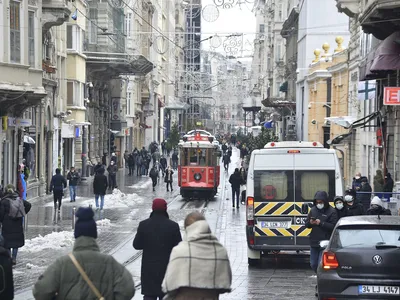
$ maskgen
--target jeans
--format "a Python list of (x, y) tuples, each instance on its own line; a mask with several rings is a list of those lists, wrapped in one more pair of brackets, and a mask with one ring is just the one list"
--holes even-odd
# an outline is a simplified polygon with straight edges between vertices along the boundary
[(8, 249), (12, 257), (12, 259), (16, 260), (16, 259), (18, 252), (18, 248), (10, 248)]
[(239, 198), (240, 192), (240, 188), (241, 187), (237, 188), (232, 187), (232, 205), (235, 206), (235, 195), (236, 197), (236, 204), (238, 208), (239, 206)]
[(99, 203), (98, 205), (99, 196), (101, 201), (100, 205), (100, 209), (102, 210), (104, 205), (104, 197), (105, 197), (104, 195), (100, 195), (96, 194), (95, 197), (96, 208), (99, 208)]
[(310, 265), (312, 269), (316, 274), (317, 270), (317, 269), (322, 257), (323, 251), (323, 249), (319, 247), (310, 247)]
[(70, 184), (69, 189), (70, 193), (70, 197), (71, 201), (75, 202), (76, 198), (76, 190), (77, 186), (71, 186)]

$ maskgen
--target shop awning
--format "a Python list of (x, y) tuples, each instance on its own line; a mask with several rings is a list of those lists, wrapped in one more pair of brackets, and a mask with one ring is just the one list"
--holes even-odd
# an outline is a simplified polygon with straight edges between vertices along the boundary
[(334, 124), (338, 125), (347, 129), (351, 127), (351, 126), (356, 120), (356, 118), (352, 116), (339, 116), (335, 117), (327, 117), (324, 119)]

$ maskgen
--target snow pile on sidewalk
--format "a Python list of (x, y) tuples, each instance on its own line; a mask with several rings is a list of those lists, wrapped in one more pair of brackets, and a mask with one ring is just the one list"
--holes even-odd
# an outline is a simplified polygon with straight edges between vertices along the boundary
[(32, 239), (25, 240), (25, 246), (21, 248), (21, 251), (26, 252), (39, 252), (46, 249), (52, 249), (54, 250), (72, 247), (74, 243), (74, 237), (72, 232), (68, 231), (63, 231), (59, 232), (53, 232), (50, 234), (44, 236), (40, 235)]
[(33, 269), (35, 270), (47, 268), (44, 266), (40, 266), (29, 263), (27, 263), (26, 266), (27, 269)]
[(111, 221), (108, 219), (100, 219), (102, 220), (97, 220), (96, 223), (98, 227), (110, 227), (111, 225)]
[[(124, 208), (132, 206), (138, 203), (142, 203), (144, 201), (143, 197), (142, 197), (135, 193), (130, 194), (126, 194), (122, 192), (118, 189), (114, 189), (112, 193), (113, 194), (109, 194), (105, 195), (104, 204), (104, 208)], [(94, 199), (93, 199), (82, 202), (82, 206), (88, 205), (92, 205), (93, 208), (96, 208)], [(100, 203), (100, 198), (99, 201)]]

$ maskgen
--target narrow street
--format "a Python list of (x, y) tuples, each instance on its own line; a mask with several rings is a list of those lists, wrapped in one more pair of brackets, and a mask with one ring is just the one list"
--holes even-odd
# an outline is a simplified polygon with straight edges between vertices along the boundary
[[(119, 175), (118, 181), (121, 192), (106, 196), (105, 209), (101, 216), (97, 212), (99, 236), (98, 242), (102, 251), (113, 255), (117, 260), (125, 265), (133, 275), (137, 289), (134, 299), (142, 299), (140, 292), (140, 280), (141, 252), (133, 249), (132, 242), (139, 222), (148, 217), (151, 211), (151, 200), (156, 197), (162, 197), (167, 200), (169, 217), (179, 223), (183, 234), (183, 220), (188, 213), (194, 210), (203, 212), (213, 231), (228, 250), (233, 274), (232, 293), (221, 296), (221, 299), (313, 299), (314, 295), (315, 278), (309, 267), (307, 256), (288, 256), (279, 255), (264, 260), (262, 266), (250, 269), (247, 264), (246, 238), (244, 229), (245, 217), (244, 205), (239, 210), (233, 209), (230, 199), (231, 195), (228, 174), (222, 172), (221, 182), (217, 196), (213, 201), (196, 201), (186, 202), (180, 197), (176, 179), (174, 183), (174, 191), (167, 193), (163, 184), (156, 187), (156, 192), (151, 192), (151, 179), (143, 177), (129, 177), (122, 171)], [(69, 253), (73, 244), (72, 213), (74, 206), (94, 205), (93, 197), (90, 197), (91, 185), (81, 187), (77, 203), (70, 203), (67, 197), (62, 208), (60, 220), (54, 220), (53, 203), (42, 200), (35, 202), (29, 216), (25, 247), (20, 249), (17, 266), (14, 270), (16, 295), (15, 300), (32, 300), (32, 286), (46, 267), (60, 256)], [(229, 174), (239, 165), (239, 152), (234, 148)]]

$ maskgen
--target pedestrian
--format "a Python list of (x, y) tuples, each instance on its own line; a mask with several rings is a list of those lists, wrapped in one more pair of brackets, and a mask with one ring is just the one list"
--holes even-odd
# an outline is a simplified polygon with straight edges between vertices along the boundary
[(128, 161), (129, 157), (129, 151), (127, 150), (125, 150), (124, 154), (123, 158), (124, 156), (125, 168), (129, 169), (129, 165)]
[(27, 186), (25, 172), (25, 167), (23, 164), (19, 164), (21, 165), (18, 165), (18, 169), (17, 188), (19, 196), (22, 200), (26, 200), (27, 198)]
[(392, 196), (393, 196), (392, 191), (393, 193), (394, 182), (392, 178), (390, 173), (386, 173), (385, 178), (384, 190), (385, 194), (384, 197), (388, 199), (389, 201)]
[(320, 242), (324, 240), (329, 240), (332, 232), (336, 224), (338, 218), (335, 209), (331, 207), (329, 203), (328, 194), (324, 191), (317, 191), (314, 197), (314, 205), (311, 209), (308, 215), (306, 223), (306, 227), (312, 229), (309, 236), (310, 246), (310, 263), (312, 270), (316, 271), (322, 255), (323, 250), (320, 246)]
[(114, 162), (115, 165), (117, 165), (117, 157), (115, 153), (112, 153), (111, 156), (110, 163), (113, 162)]
[(63, 256), (59, 258), (51, 265), (46, 270), (39, 278), (35, 284), (33, 290), (33, 295), (35, 299), (40, 300), (63, 299), (96, 299), (119, 300), (128, 300), (132, 299), (135, 293), (134, 283), (130, 272), (110, 255), (101, 253), (98, 245), (96, 241), (98, 235), (93, 209), (80, 207), (76, 213), (77, 220), (75, 226), (74, 234), (75, 240), (72, 253)]
[(9, 251), (5, 247), (5, 241), (2, 235), (0, 235), (0, 299), (5, 300), (10, 300), (14, 299), (14, 284), (13, 280), (12, 261)]
[(102, 170), (103, 174), (105, 170), (104, 168), (104, 165), (102, 164), (100, 160), (99, 160), (95, 166), (94, 167), (94, 173), (96, 174)]
[(161, 286), (167, 267), (170, 255), (173, 248), (182, 241), (179, 226), (176, 222), (170, 220), (167, 211), (167, 204), (165, 200), (157, 198), (153, 200), (152, 208), (152, 212), (149, 218), (140, 222), (133, 243), (133, 247), (138, 250), (143, 250), (141, 270), (141, 291), (144, 296), (144, 300), (152, 300), (161, 299), (165, 296), (162, 291)]
[(67, 186), (67, 182), (65, 178), (61, 175), (61, 171), (58, 167), (56, 170), (56, 174), (52, 177), (50, 184), (50, 192), (53, 192), (54, 206), (55, 211), (57, 208), (57, 201), (58, 203), (58, 211), (60, 211), (61, 206), (62, 202), (62, 198), (64, 195), (64, 190)]
[(358, 172), (355, 174), (355, 178), (354, 176), (352, 184), (352, 189), (356, 191), (360, 191), (361, 187), (361, 182), (362, 178), (365, 178), (360, 174), (362, 173)]
[(127, 162), (129, 170), (128, 176), (133, 176), (135, 165), (135, 159), (133, 154), (129, 154), (127, 160)]
[(361, 180), (361, 185), (360, 192), (362, 193), (358, 194), (357, 200), (358, 198), (359, 200), (359, 201), (364, 207), (364, 211), (368, 210), (370, 207), (371, 197), (372, 193), (372, 189), (366, 177), (363, 177)]
[(99, 209), (99, 205), (98, 201), (100, 197), (101, 202), (100, 203), (100, 210), (103, 210), (104, 202), (104, 198), (107, 190), (108, 184), (107, 176), (104, 173), (104, 169), (103, 169), (97, 173), (96, 174), (93, 181), (93, 188), (95, 196), (95, 199), (96, 209)]
[(175, 151), (174, 151), (171, 158), (172, 158), (172, 159), (173, 167), (172, 165), (173, 170), (177, 170), (178, 162), (178, 153)]
[(153, 191), (155, 191), (155, 188), (157, 184), (159, 176), (159, 172), (157, 170), (155, 166), (151, 169), (149, 176), (151, 178), (152, 182)]
[(200, 212), (192, 212), (185, 219), (184, 224), (186, 235), (186, 240), (181, 242), (172, 251), (166, 273), (162, 284), (163, 292), (167, 294), (166, 299), (184, 300), (188, 299), (193, 300), (214, 300), (219, 299), (219, 295), (231, 291), (232, 273), (228, 255), (226, 250), (223, 246), (212, 233), (208, 223)]
[(223, 162), (225, 171), (227, 172), (229, 167), (230, 159), (230, 158), (229, 154), (225, 154), (223, 157)]
[(70, 170), (67, 175), (67, 179), (69, 182), (70, 200), (70, 202), (75, 202), (76, 200), (76, 189), (80, 179), (80, 175), (79, 174), (75, 169), (74, 167), (71, 167)]
[(153, 165), (157, 164), (155, 163), (158, 162), (160, 160), (161, 156), (159, 150), (158, 152), (158, 148), (152, 155), (153, 161)]
[(235, 208), (235, 196), (236, 198), (236, 206), (238, 210), (239, 208), (239, 206), (240, 188), (243, 183), (243, 180), (238, 168), (235, 168), (235, 169), (234, 173), (230, 176), (229, 181), (231, 185), (232, 193), (232, 207)]
[(371, 205), (370, 209), (368, 209), (366, 214), (369, 215), (391, 215), (391, 211), (389, 209), (385, 209), (383, 206), (382, 200), (379, 197), (375, 196), (371, 201)]
[(162, 172), (162, 176), (164, 177), (166, 169), (167, 169), (167, 164), (168, 166), (167, 160), (163, 154), (160, 159), (160, 163)]
[(166, 184), (167, 191), (169, 191), (169, 186), (172, 192), (173, 190), (172, 184), (173, 180), (173, 175), (174, 173), (171, 167), (169, 165), (166, 170), (166, 172), (165, 176), (164, 181)]
[(346, 205), (345, 204), (342, 196), (336, 196), (334, 199), (334, 203), (338, 220), (343, 217), (347, 216), (347, 212), (348, 210)]
[(345, 193), (344, 199), (346, 203), (346, 212), (347, 216), (354, 216), (363, 215), (365, 214), (365, 210), (363, 204), (360, 203), (355, 201), (354, 195), (351, 190), (346, 190)]
[(0, 202), (0, 213), (1, 233), (5, 241), (5, 248), (9, 250), (11, 254), (12, 260), (13, 265), (16, 265), (16, 261), (18, 250), (18, 248), (23, 247), (25, 243), (24, 231), (23, 226), (23, 219), (25, 215), (29, 212), (31, 208), (31, 204), (27, 201), (20, 198), (13, 185), (10, 184), (5, 187), (5, 194), (2, 198)]
[(112, 159), (110, 163), (110, 164), (107, 169), (109, 177), (109, 185), (108, 185), (110, 190), (112, 191), (116, 188), (118, 187), (117, 184), (116, 180), (116, 176), (118, 171), (118, 167), (117, 167), (115, 162)]
[(141, 176), (143, 171), (142, 170), (142, 163), (143, 159), (141, 154), (138, 154), (136, 157), (136, 174), (137, 176)]

